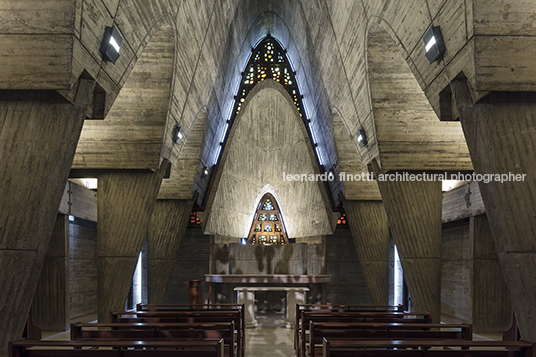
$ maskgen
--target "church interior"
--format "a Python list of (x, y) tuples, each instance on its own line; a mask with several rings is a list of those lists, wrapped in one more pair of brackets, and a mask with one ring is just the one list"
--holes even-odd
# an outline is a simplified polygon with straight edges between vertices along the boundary
[[(306, 306), (332, 309), (333, 317), (343, 313), (340, 306), (383, 306), (408, 320), (422, 312), (431, 324), (466, 324), (485, 341), (502, 341), (504, 330), (513, 331), (520, 357), (536, 351), (536, 277), (536, 1), (517, 0), (0, 0), (0, 324), (0, 357), (29, 356), (39, 343), (11, 345), (40, 327), (43, 340), (73, 336), (73, 323), (111, 323), (111, 312), (131, 312), (145, 305), (198, 304), (218, 306), (220, 315), (239, 307), (243, 331), (234, 333), (225, 356), (309, 356), (326, 354), (329, 338), (317, 346), (311, 332), (303, 332), (316, 316)], [(120, 345), (102, 343), (100, 350), (86, 342), (93, 356)], [(358, 322), (346, 318), (365, 312), (345, 312), (346, 333)], [(74, 354), (81, 345), (64, 345), (67, 349)], [(169, 352), (159, 345), (150, 345), (162, 354)], [(339, 354), (333, 340), (332, 356), (355, 354)], [(130, 344), (117, 350), (127, 356)]]

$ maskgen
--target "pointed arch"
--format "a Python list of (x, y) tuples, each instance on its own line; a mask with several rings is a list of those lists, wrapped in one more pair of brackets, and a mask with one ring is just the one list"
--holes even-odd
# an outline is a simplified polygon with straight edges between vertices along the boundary
[(288, 244), (289, 240), (284, 223), (283, 217), (279, 208), (277, 201), (271, 193), (265, 193), (259, 202), (255, 213), (248, 237), (248, 244)]
[(219, 168), (214, 176), (213, 187), (208, 197), (206, 206), (205, 233), (225, 237), (242, 238), (247, 236), (251, 226), (251, 220), (260, 198), (260, 194), (270, 193), (276, 197), (285, 220), (288, 236), (294, 238), (304, 238), (332, 233), (336, 222), (332, 221), (331, 207), (324, 184), (320, 181), (290, 181), (284, 177), (283, 172), (295, 174), (302, 173), (320, 175), (319, 169), (315, 162), (312, 145), (309, 141), (305, 128), (290, 97), (281, 84), (270, 79), (264, 81), (254, 88), (248, 96), (241, 112), (231, 130), (228, 143), (223, 151)]
[(253, 49), (245, 69), (241, 74), (241, 80), (231, 115), (227, 123), (222, 142), (217, 155), (219, 163), (221, 158), (221, 154), (230, 134), (230, 129), (233, 125), (243, 106), (247, 96), (256, 85), (268, 79), (274, 80), (282, 85), (291, 97), (299, 116), (303, 120), (308, 135), (315, 149), (314, 154), (317, 163), (322, 166), (317, 149), (317, 141), (310, 125), (310, 121), (307, 117), (303, 101), (303, 97), (298, 86), (296, 75), (287, 56), (287, 52), (279, 41), (269, 34), (259, 41)]
[(241, 84), (236, 99), (231, 119), (231, 123), (238, 114), (247, 95), (255, 85), (267, 79), (271, 79), (282, 84), (293, 100), (301, 117), (306, 120), (303, 106), (302, 97), (299, 90), (296, 79), (296, 73), (294, 72), (286, 55), (286, 51), (276, 38), (268, 35), (258, 43), (253, 50), (245, 70), (242, 74)]

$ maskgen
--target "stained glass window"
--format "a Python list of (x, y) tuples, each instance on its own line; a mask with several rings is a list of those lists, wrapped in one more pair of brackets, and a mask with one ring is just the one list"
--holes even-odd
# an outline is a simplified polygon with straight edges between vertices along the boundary
[[(291, 97), (297, 109), (299, 115), (306, 125), (305, 126), (312, 143), (316, 144), (309, 125), (310, 121), (306, 118), (306, 114), (304, 110), (303, 97), (300, 93), (296, 79), (296, 74), (292, 69), (289, 61), (287, 57), (287, 52), (276, 39), (268, 35), (252, 50), (252, 54), (242, 75), (239, 88), (235, 97), (235, 101), (222, 142), (225, 144), (231, 128), (245, 101), (247, 96), (255, 85), (267, 79), (271, 79), (278, 82), (283, 85)], [(221, 155), (221, 146), (216, 159), (217, 161)], [(320, 163), (317, 150), (315, 150), (315, 155)]]
[[(258, 204), (257, 210), (249, 233), (248, 242), (250, 244), (284, 244), (289, 243), (289, 241), (283, 222), (282, 216), (276, 201), (271, 194), (265, 194)], [(262, 228), (263, 235), (257, 235), (261, 230)], [(267, 233), (271, 233), (268, 235), (264, 235)], [(276, 231), (277, 234), (272, 233)]]
[(188, 224), (190, 227), (195, 226), (199, 226), (200, 224), (200, 220), (198, 216), (197, 217), (197, 212), (193, 211), (192, 210), (190, 217), (189, 223)]
[(299, 93), (294, 73), (291, 68), (286, 55), (286, 50), (283, 49), (277, 40), (270, 36), (268, 36), (260, 42), (254, 50), (246, 69), (242, 74), (243, 78), (241, 88), (238, 93), (231, 121), (233, 121), (235, 116), (238, 114), (247, 95), (254, 86), (256, 84), (268, 78), (272, 79), (280, 83), (285, 87), (292, 98), (298, 110), (300, 117), (304, 118), (303, 109), (302, 97)]
[(266, 199), (266, 200), (263, 205), (263, 210), (265, 210), (269, 211), (273, 210), (273, 205), (270, 199)]
[(341, 216), (338, 220), (337, 223), (337, 227), (340, 228), (349, 228), (348, 222), (347, 219), (346, 214), (347, 213), (341, 212)]

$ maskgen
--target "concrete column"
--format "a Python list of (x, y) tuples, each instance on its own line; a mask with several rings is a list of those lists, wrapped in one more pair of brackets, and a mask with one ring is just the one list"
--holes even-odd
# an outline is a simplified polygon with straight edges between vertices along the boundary
[(148, 233), (148, 303), (155, 304), (161, 304), (165, 302), (165, 298), (173, 270), (178, 254), (181, 241), (184, 235), (189, 221), (191, 210), (193, 206), (193, 200), (160, 200), (156, 202), (155, 208), (150, 221)]
[(69, 328), (69, 229), (68, 215), (58, 214), (45, 259), (34, 297), (33, 308), (33, 316), (35, 324), (39, 326), (44, 330), (55, 331), (62, 331)]
[(7, 356), (7, 343), (20, 337), (32, 300), (55, 221), (81, 130), (94, 87), (94, 81), (80, 80), (74, 103), (68, 102), (54, 91), (0, 91), (0, 178), (0, 262), (0, 306), (2, 306), (2, 328), (0, 328), (0, 356)]
[[(378, 184), (381, 194), (395, 243), (397, 246), (402, 266), (412, 303), (412, 310), (416, 312), (431, 312), (433, 321), (440, 322), (441, 298), (441, 228), (442, 194), (440, 181), (404, 181), (378, 180)], [(382, 173), (376, 162), (373, 162), (374, 170), (377, 177)]]
[(495, 248), (487, 216), (485, 215), (480, 215), (470, 218), (470, 235), (472, 242), (472, 249), (473, 253), (472, 266), (471, 322), (475, 333), (495, 332), (505, 330), (510, 326), (512, 314), (512, 309), (505, 280)]
[(292, 289), (287, 290), (286, 303), (286, 311), (285, 328), (294, 328), (296, 321), (296, 304), (305, 304), (308, 288), (298, 288)]
[(372, 304), (379, 305), (387, 305), (389, 300), (389, 224), (386, 212), (382, 201), (344, 201), (344, 206), (348, 216), (348, 220), (362, 269), (366, 279), (371, 299)]
[(151, 216), (156, 202), (157, 196), (164, 174), (171, 164), (165, 159), (157, 172), (141, 170), (137, 171), (110, 171), (99, 176), (99, 190), (97, 199), (98, 231), (98, 316), (99, 322), (108, 322), (110, 311), (122, 311), (132, 280), (139, 254), (146, 236)]
[(471, 158), (476, 174), (495, 174), (506, 175), (507, 181), (478, 182), (499, 258), (510, 294), (511, 301), (517, 316), (522, 338), (536, 342), (536, 253), (534, 248), (536, 244), (536, 154), (536, 99), (533, 93), (493, 93), (474, 104), (465, 80), (451, 82), (451, 87), (458, 109), (462, 126)]
[(245, 324), (246, 328), (256, 327), (259, 324), (255, 318), (255, 291), (253, 290), (242, 289), (237, 291), (237, 304), (244, 304), (245, 312), (244, 319), (245, 317)]

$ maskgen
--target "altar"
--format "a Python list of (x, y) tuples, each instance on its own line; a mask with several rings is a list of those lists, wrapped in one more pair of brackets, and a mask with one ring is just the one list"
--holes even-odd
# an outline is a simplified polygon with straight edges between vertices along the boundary
[(237, 304), (244, 304), (245, 312), (245, 324), (246, 328), (255, 327), (259, 324), (255, 318), (255, 292), (260, 291), (286, 291), (286, 307), (285, 328), (294, 328), (296, 317), (296, 304), (305, 304), (306, 298), (306, 294), (309, 288), (303, 287), (235, 287), (234, 289), (237, 293)]
[(286, 305), (285, 309), (286, 313), (285, 326), (292, 327), (295, 316), (293, 312), (295, 308), (295, 303), (322, 304), (326, 304), (326, 286), (331, 280), (331, 275), (322, 274), (318, 275), (269, 274), (206, 274), (205, 279), (210, 292), (210, 302), (215, 303), (246, 303), (246, 322), (250, 328), (256, 326), (255, 313), (255, 292), (282, 291), (286, 292)]

